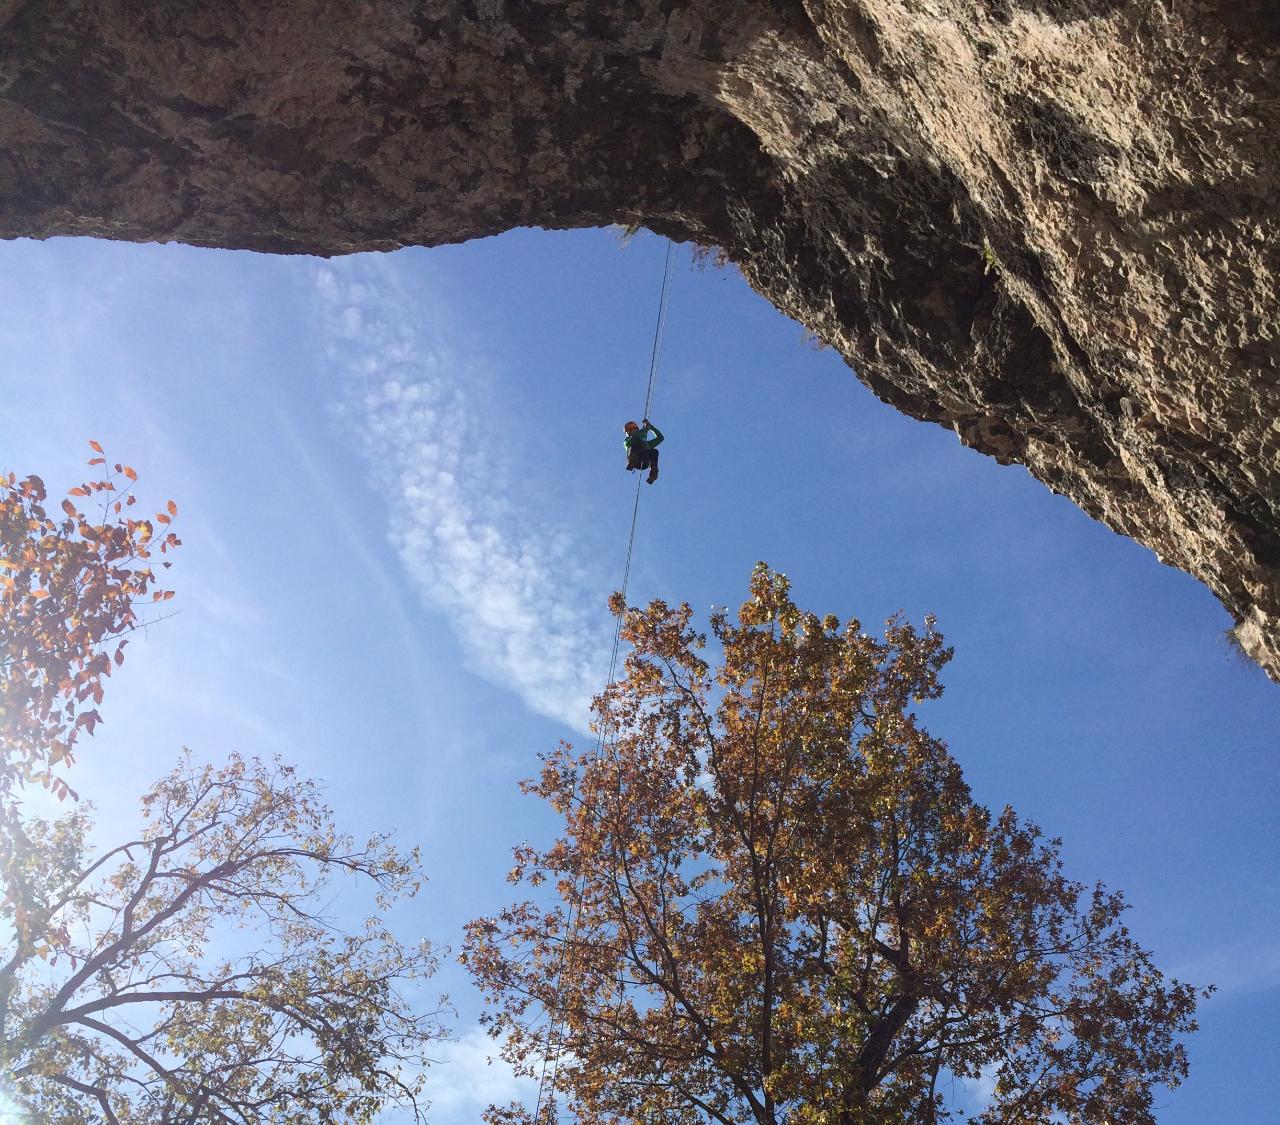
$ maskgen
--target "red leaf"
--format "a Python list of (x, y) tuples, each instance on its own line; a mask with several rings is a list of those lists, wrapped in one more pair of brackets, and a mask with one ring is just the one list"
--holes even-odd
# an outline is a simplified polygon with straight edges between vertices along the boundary
[(76, 723), (77, 727), (84, 726), (90, 735), (94, 734), (94, 729), (98, 724), (102, 722), (101, 717), (95, 709), (81, 713), (77, 718)]
[(91, 465), (105, 464), (104, 458), (94, 458), (87, 461), (88, 465), (93, 466)]

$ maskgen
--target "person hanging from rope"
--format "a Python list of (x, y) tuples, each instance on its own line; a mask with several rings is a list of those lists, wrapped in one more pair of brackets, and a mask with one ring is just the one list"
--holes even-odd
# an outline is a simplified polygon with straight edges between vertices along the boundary
[(664, 440), (663, 434), (646, 417), (640, 425), (631, 420), (624, 424), (624, 443), (627, 453), (626, 471), (643, 470), (648, 469), (647, 483), (652, 484), (658, 477), (658, 453), (655, 447)]

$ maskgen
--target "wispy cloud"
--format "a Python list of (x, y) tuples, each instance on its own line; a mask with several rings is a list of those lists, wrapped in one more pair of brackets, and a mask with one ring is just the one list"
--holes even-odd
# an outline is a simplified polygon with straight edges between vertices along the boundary
[(430, 1118), (441, 1125), (478, 1121), (485, 1108), (491, 1104), (501, 1106), (516, 1101), (532, 1106), (536, 1096), (537, 1085), (534, 1080), (518, 1076), (498, 1056), (499, 1045), (480, 1028), (474, 1026), (462, 1034), (459, 1039), (440, 1046), (433, 1051), (436, 1062), (428, 1072), (426, 1094), (431, 1104)]
[(987, 1109), (995, 1097), (998, 1072), (998, 1064), (990, 1063), (982, 1068), (978, 1076), (970, 1078), (961, 1078), (960, 1081), (963, 1089), (977, 1110), (981, 1112)]
[(602, 685), (609, 622), (601, 617), (606, 583), (582, 567), (583, 545), (541, 511), (535, 487), (516, 471), (515, 459), (532, 453), (513, 420), (502, 418), (488, 365), (478, 349), (459, 348), (457, 332), (408, 288), (400, 266), (385, 259), (360, 258), (317, 267), (316, 288), (323, 312), (324, 355), (335, 380), (337, 414), (354, 429), (389, 507), (389, 537), (424, 604), (448, 618), (474, 671), (513, 690), (535, 711), (585, 731), (590, 697)]
[(1268, 936), (1259, 935), (1256, 939), (1223, 943), (1219, 948), (1187, 959), (1175, 966), (1172, 976), (1199, 987), (1214, 985), (1219, 999), (1254, 995), (1280, 987), (1280, 944)]

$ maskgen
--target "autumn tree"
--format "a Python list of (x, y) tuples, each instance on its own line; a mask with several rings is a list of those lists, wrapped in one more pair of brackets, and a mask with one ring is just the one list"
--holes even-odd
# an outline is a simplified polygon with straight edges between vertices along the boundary
[[(604, 751), (555, 750), (526, 789), (551, 803), (564, 820), (564, 834), (546, 850), (518, 847), (512, 882), (547, 889), (469, 927), (463, 958), (491, 1005), (487, 1024), (509, 1062), (545, 1079), (539, 1125), (556, 1119), (557, 1102), (582, 1123), (857, 1125), (938, 1121), (966, 1114), (947, 1093), (955, 1077), (993, 1080), (994, 1094), (970, 1119), (988, 1125), (1038, 1122), (1151, 1123), (1153, 1087), (1178, 1084), (1188, 1070), (1180, 1037), (1194, 1029), (1195, 990), (1163, 976), (1122, 925), (1123, 897), (1064, 876), (1059, 844), (1007, 809), (995, 816), (975, 802), (946, 746), (923, 730), (912, 707), (940, 695), (939, 672), (951, 654), (928, 618), (922, 630), (894, 619), (879, 641), (851, 622), (801, 612), (791, 601), (787, 579), (761, 566), (735, 624), (723, 611), (710, 619), (720, 663), (712, 670), (687, 606), (613, 607), (631, 647), (624, 676), (594, 703)], [(516, 1106), (490, 1109), (490, 1121), (530, 1121), (535, 1114)]]
[(0, 802), (11, 803), (15, 787), (32, 780), (64, 797), (71, 791), (53, 767), (70, 765), (78, 736), (102, 720), (96, 708), (103, 698), (103, 680), (124, 658), (129, 634), (142, 623), (140, 605), (169, 599), (173, 592), (158, 587), (154, 564), (169, 567), (168, 559), (155, 559), (181, 544), (170, 525), (178, 509), (172, 500), (150, 518), (136, 515), (135, 470), (119, 462), (109, 471), (101, 445), (93, 441), (95, 478), (70, 489), (54, 512), (46, 508), (47, 492), (43, 479), (32, 474), (20, 480), (12, 471), (0, 479)]
[(16, 1083), (16, 1100), (38, 1120), (147, 1123), (371, 1121), (381, 1106), (398, 1105), (422, 1119), (421, 1086), (427, 1046), (443, 1036), (438, 1010), (423, 1012), (419, 985), (437, 966), (429, 944), (403, 947), (375, 915), (354, 932), (342, 932), (324, 917), (337, 876), (348, 875), (373, 889), (378, 913), (417, 890), (417, 854), (402, 855), (380, 834), (359, 845), (337, 831), (315, 785), (285, 766), (234, 757), (221, 769), (184, 759), (143, 797), (143, 829), (134, 837), (91, 857), (88, 850), (89, 814), (83, 807), (57, 820), (29, 819), (20, 827), (21, 844), (2, 859), (10, 938), (0, 955), (0, 1063)]

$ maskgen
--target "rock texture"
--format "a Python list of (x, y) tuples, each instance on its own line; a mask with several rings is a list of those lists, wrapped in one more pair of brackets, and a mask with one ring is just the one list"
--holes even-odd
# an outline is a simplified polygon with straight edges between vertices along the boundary
[(760, 292), (837, 348), (874, 393), (911, 415), (952, 427), (964, 441), (1004, 462), (1018, 462), (1094, 516), (1209, 584), (1234, 617), (1243, 646), (1280, 679), (1280, 370), (1277, 342), (1280, 7), (1271, 0), (396, 0), (148, 0), (0, 0), (0, 235), (75, 234), (325, 254), (462, 240), (519, 225), (645, 224), (669, 236), (721, 246)]

